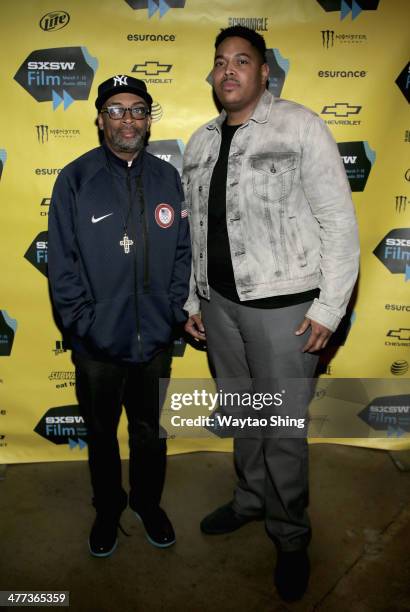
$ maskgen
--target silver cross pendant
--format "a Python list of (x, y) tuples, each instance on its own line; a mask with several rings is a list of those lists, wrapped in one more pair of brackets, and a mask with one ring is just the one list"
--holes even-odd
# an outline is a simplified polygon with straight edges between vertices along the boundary
[(123, 239), (122, 239), (119, 244), (124, 248), (124, 253), (127, 254), (130, 252), (130, 245), (131, 247), (134, 243), (133, 240), (130, 240), (125, 232)]

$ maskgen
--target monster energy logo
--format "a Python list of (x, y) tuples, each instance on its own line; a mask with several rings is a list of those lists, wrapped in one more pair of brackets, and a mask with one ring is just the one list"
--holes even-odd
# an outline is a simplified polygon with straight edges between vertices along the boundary
[(335, 32), (332, 30), (323, 30), (322, 32), (321, 30), (322, 38), (322, 44), (324, 48), (329, 48), (330, 46), (333, 47), (334, 45), (334, 36)]
[(49, 131), (48, 125), (36, 125), (37, 137), (39, 143), (43, 144), (48, 141)]
[(395, 207), (396, 212), (399, 213), (406, 212), (407, 201), (407, 197), (404, 195), (400, 195), (395, 197), (396, 202)]

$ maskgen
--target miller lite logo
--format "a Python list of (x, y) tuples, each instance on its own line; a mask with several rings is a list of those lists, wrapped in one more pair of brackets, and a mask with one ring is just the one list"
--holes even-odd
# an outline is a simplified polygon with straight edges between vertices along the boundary
[(158, 225), (162, 228), (167, 228), (171, 226), (173, 222), (174, 218), (174, 210), (169, 204), (165, 203), (160, 203), (162, 204), (158, 204), (155, 210), (155, 219)]

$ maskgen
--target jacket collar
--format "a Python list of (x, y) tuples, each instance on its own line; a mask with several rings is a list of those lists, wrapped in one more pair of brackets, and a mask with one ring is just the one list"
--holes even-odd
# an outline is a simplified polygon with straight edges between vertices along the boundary
[(104, 141), (102, 143), (102, 147), (105, 153), (108, 157), (109, 162), (112, 167), (120, 169), (121, 168), (125, 169), (131, 168), (134, 172), (137, 168), (139, 171), (142, 167), (142, 161), (144, 154), (145, 149), (141, 150), (139, 154), (132, 162), (131, 166), (129, 166), (127, 161), (120, 158), (112, 152)]
[[(268, 119), (272, 106), (276, 98), (267, 90), (265, 90), (259, 100), (251, 116), (247, 122), (253, 121), (257, 123), (266, 123)], [(222, 110), (219, 116), (217, 117), (211, 122), (205, 127), (210, 130), (214, 129), (218, 129), (220, 131), (221, 127), (227, 116), (226, 110)]]

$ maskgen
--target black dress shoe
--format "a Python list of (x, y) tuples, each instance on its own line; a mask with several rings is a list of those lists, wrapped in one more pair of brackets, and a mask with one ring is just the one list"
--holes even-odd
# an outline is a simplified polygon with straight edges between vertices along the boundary
[(160, 548), (166, 548), (171, 546), (175, 543), (176, 539), (175, 533), (172, 525), (168, 517), (163, 509), (159, 507), (147, 511), (141, 512), (134, 511), (138, 519), (142, 521), (146, 532), (146, 536), (149, 542), (153, 545)]
[(274, 578), (275, 585), (278, 593), (283, 600), (289, 602), (300, 600), (307, 590), (310, 574), (310, 564), (308, 554), (306, 548), (289, 552), (283, 551), (278, 551), (278, 555)]
[(92, 527), (89, 539), (89, 548), (91, 555), (98, 557), (107, 557), (111, 555), (117, 547), (118, 541), (117, 535), (118, 521), (118, 517), (101, 513), (97, 515)]
[(209, 535), (220, 535), (233, 532), (250, 522), (256, 520), (263, 518), (261, 515), (256, 515), (248, 516), (239, 514), (234, 511), (232, 507), (232, 502), (231, 502), (217, 509), (202, 520), (200, 524), (200, 528), (203, 533)]

